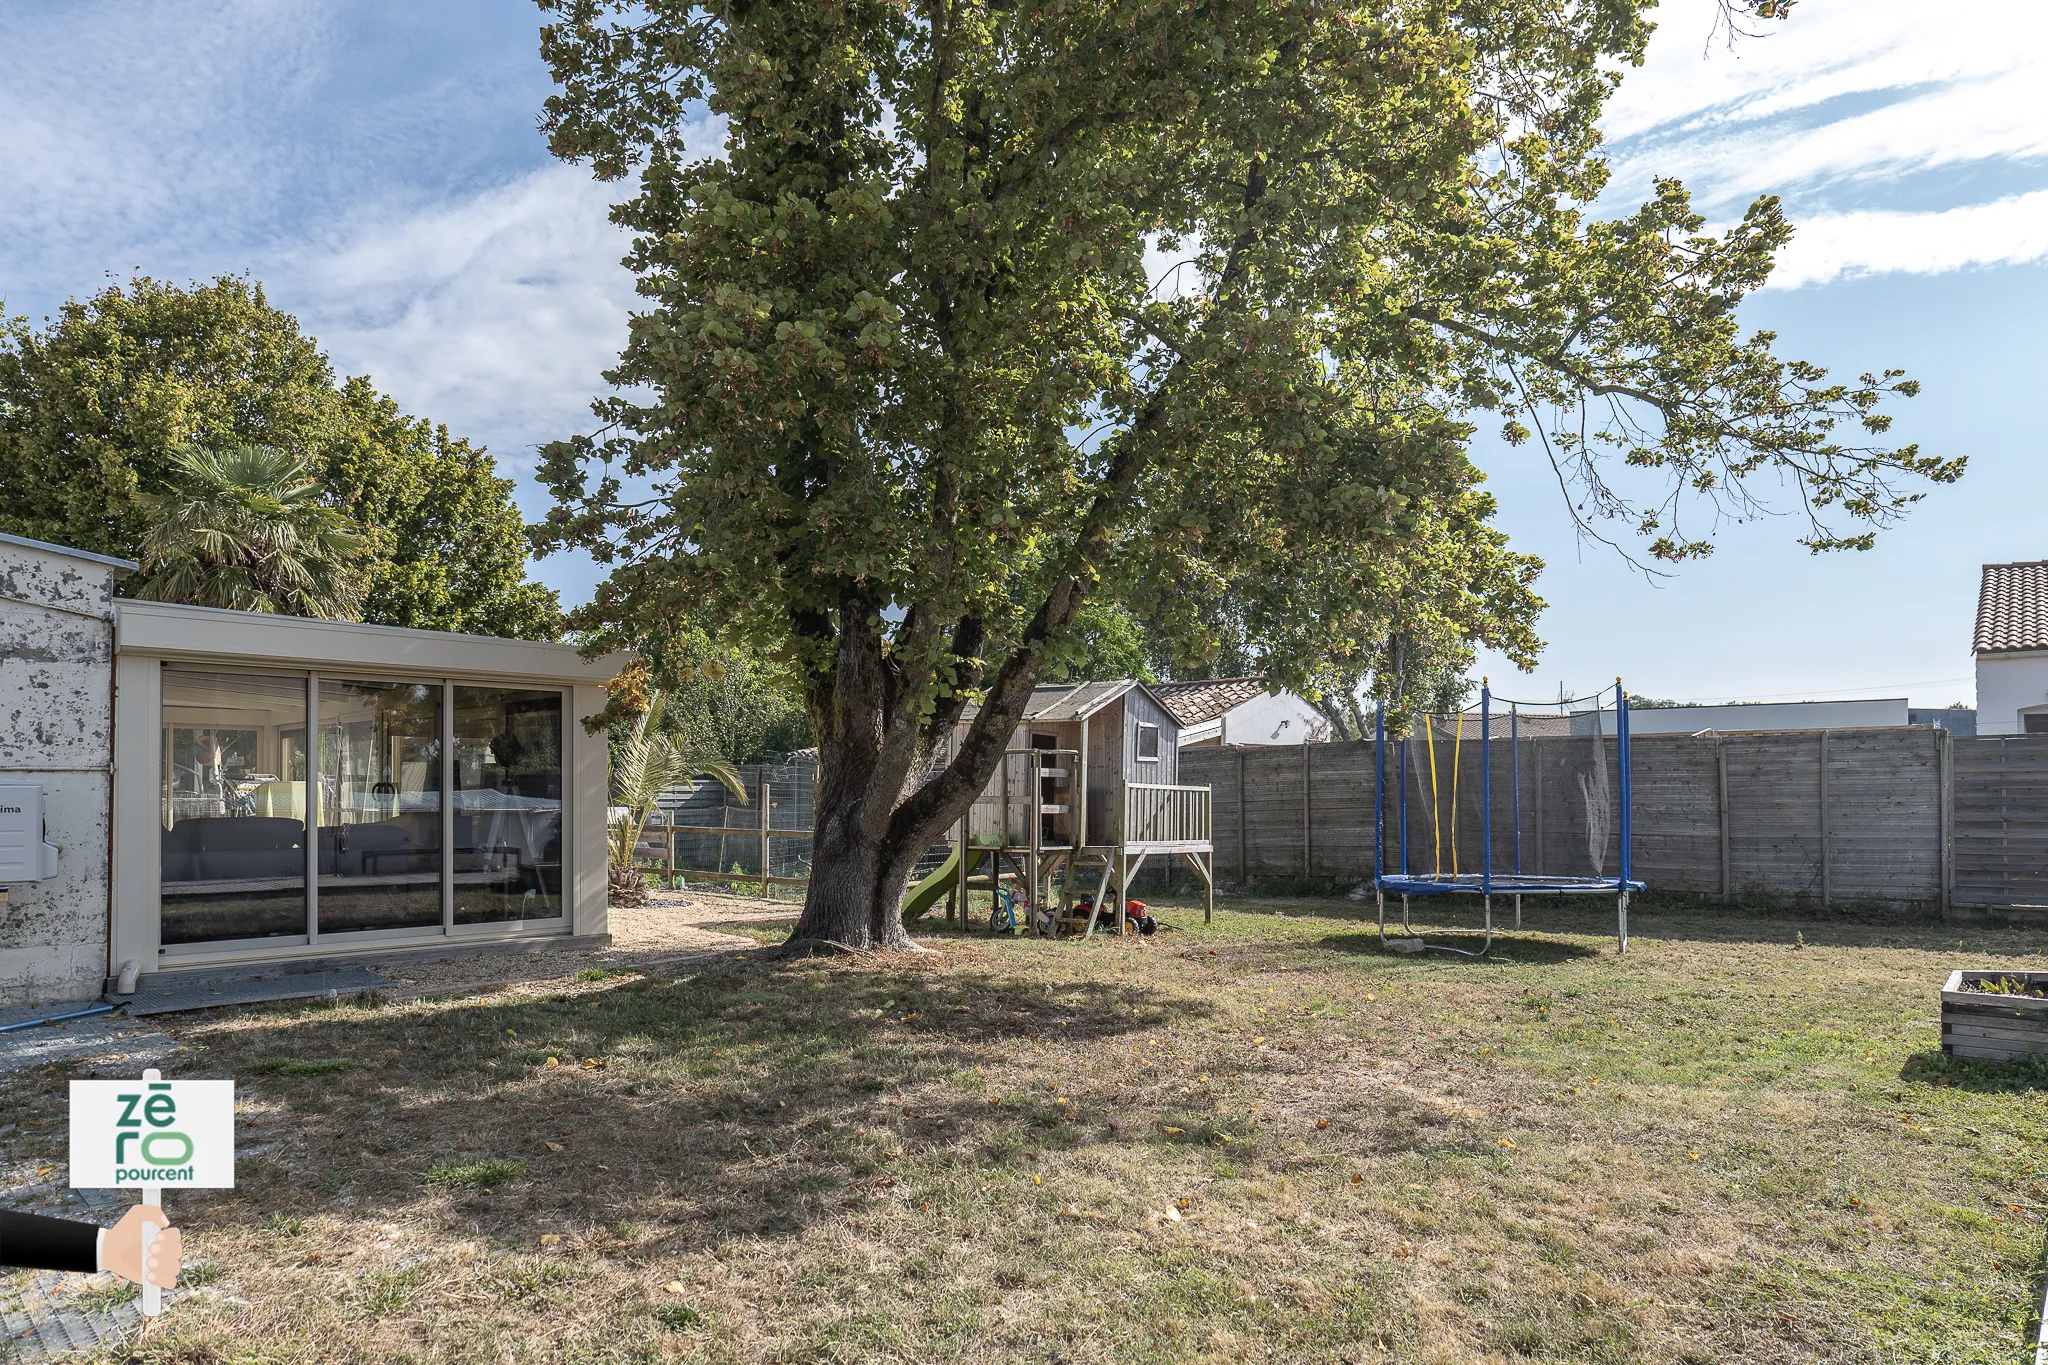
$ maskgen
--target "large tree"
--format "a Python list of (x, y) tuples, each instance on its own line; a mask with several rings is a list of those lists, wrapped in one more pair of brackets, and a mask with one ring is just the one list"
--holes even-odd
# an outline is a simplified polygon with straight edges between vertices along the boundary
[[(1885, 445), (1882, 400), (1912, 387), (1891, 371), (1845, 385), (1737, 330), (1735, 305), (1763, 283), (1790, 230), (1769, 198), (1714, 237), (1673, 182), (1626, 214), (1590, 212), (1606, 183), (1596, 120), (1621, 70), (1642, 57), (1647, 0), (749, 0), (547, 0), (542, 49), (559, 86), (543, 119), (556, 154), (638, 185), (618, 208), (643, 298), (593, 433), (547, 449), (551, 543), (583, 545), (614, 566), (586, 620), (594, 627), (691, 613), (787, 658), (801, 680), (822, 753), (813, 880), (791, 946), (909, 947), (896, 910), (911, 867), (992, 775), (1030, 694), (1092, 598), (1172, 621), (1174, 594), (1227, 590), (1242, 600), (1282, 682), (1405, 637), (1442, 635), (1529, 651), (1533, 566), (1500, 543), (1464, 449), (1477, 413), (1496, 411), (1512, 441), (1539, 435), (1590, 525), (1618, 516), (1667, 561), (1705, 553), (1709, 530), (1688, 519), (1787, 488), (1817, 549), (1856, 545), (1960, 466)], [(723, 148), (703, 153), (704, 106), (722, 122)]]
[[(143, 277), (67, 304), (40, 330), (18, 317), (0, 325), (0, 529), (124, 557), (138, 554), (151, 515), (145, 499), (172, 490), (175, 452), (186, 446), (272, 446), (306, 462), (331, 503), (359, 525), (368, 544), (359, 566), (362, 618), (378, 623), (552, 639), (560, 627), (555, 593), (525, 580), (524, 523), (489, 455), (424, 420), (409, 417), (361, 377), (338, 386), (326, 357), (291, 315), (271, 306), (259, 285), (233, 276), (185, 287)], [(138, 577), (124, 588), (140, 592), (147, 580)]]

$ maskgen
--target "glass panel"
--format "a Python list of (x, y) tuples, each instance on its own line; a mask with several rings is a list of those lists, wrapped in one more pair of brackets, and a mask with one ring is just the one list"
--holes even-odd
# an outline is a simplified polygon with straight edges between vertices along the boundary
[(162, 795), (162, 943), (177, 944), (306, 933), (305, 785), (289, 780), (288, 734), (304, 734), (307, 684), (303, 676), (218, 673), (166, 667), (163, 674), (162, 713), (164, 784)]
[[(442, 924), (441, 689), (439, 684), (357, 682), (320, 678), (319, 753), (320, 873), (317, 915), (321, 934), (374, 929), (438, 927)], [(297, 738), (300, 763), (304, 749), (302, 732)]]
[(562, 913), (563, 696), (559, 691), (455, 686), (454, 870), (456, 922), (471, 923), (554, 918)]

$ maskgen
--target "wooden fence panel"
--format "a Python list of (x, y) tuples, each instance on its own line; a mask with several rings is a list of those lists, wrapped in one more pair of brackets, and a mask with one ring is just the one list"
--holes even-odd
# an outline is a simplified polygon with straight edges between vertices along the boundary
[(1246, 747), (1243, 773), (1246, 828), (1247, 875), (1253, 878), (1281, 878), (1301, 876), (1304, 818), (1304, 795), (1300, 754), (1292, 747)]
[(1863, 730), (1836, 731), (1830, 735), (1828, 782), (1828, 845), (1830, 898), (1835, 901), (1939, 900), (1941, 888), (1942, 836), (1939, 798), (1942, 732), (1930, 727), (1903, 731)]
[(1374, 747), (1368, 743), (1332, 743), (1309, 746), (1311, 806), (1309, 876), (1317, 878), (1346, 879), (1370, 877), (1373, 871), (1372, 819), (1374, 796)]
[(1953, 898), (1956, 904), (1997, 909), (2034, 909), (2048, 907), (2048, 735), (2023, 735), (1967, 738), (1954, 740), (1953, 836), (1954, 876)]
[(1819, 737), (1817, 732), (1730, 735), (1724, 738), (1730, 799), (1728, 814), (1731, 885), (1735, 893), (1818, 901), (1821, 897), (1819, 797)]
[(1718, 894), (1722, 889), (1718, 738), (1660, 734), (1632, 739), (1633, 820), (1632, 871), (1636, 878), (1661, 889)]
[[(1654, 888), (1716, 894), (1723, 890), (1788, 899), (1936, 904), (1944, 874), (1941, 733), (1925, 726), (1827, 732), (1827, 819), (1822, 821), (1822, 731), (1638, 737), (1632, 743), (1633, 873)], [(1218, 866), (1224, 880), (1367, 879), (1372, 875), (1375, 745), (1368, 743), (1184, 749), (1182, 781), (1212, 786)], [(1620, 850), (1618, 744), (1611, 735), (1551, 735), (1492, 745), (1493, 851), (1496, 871), (1515, 869), (1518, 811), (1521, 869), (1532, 874), (1616, 876)], [(1484, 747), (1471, 735), (1411, 740), (1406, 757), (1391, 743), (1386, 758), (1385, 850), (1389, 872), (1402, 868), (1400, 792), (1407, 790), (1407, 867), (1411, 872), (1476, 872), (1482, 867)], [(2005, 762), (2001, 782), (2026, 784), (2038, 815), (2024, 831), (2008, 810), (1997, 817), (2000, 858), (2048, 878), (2048, 736), (2025, 763)], [(1988, 806), (1957, 787), (1958, 900), (1965, 885), (1960, 859), (1966, 836), (1982, 840)], [(1245, 790), (1242, 814), (1236, 801), (1240, 770)]]

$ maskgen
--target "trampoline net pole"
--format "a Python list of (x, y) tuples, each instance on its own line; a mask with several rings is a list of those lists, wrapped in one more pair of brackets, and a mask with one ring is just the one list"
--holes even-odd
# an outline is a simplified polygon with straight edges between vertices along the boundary
[[(1518, 878), (1522, 873), (1521, 818), (1519, 771), (1519, 723), (1518, 704), (1510, 702), (1512, 801), (1514, 816), (1513, 847), (1514, 871)], [(1519, 916), (1519, 896), (1517, 902), (1517, 912)]]
[(1483, 678), (1481, 696), (1481, 806), (1481, 828), (1482, 850), (1481, 883), (1483, 892), (1490, 897), (1492, 882), (1492, 839), (1491, 770), (1490, 685)]
[(1408, 741), (1404, 736), (1399, 745), (1400, 788), (1399, 801), (1400, 852), (1401, 875), (1406, 876), (1409, 872), (1408, 780)]

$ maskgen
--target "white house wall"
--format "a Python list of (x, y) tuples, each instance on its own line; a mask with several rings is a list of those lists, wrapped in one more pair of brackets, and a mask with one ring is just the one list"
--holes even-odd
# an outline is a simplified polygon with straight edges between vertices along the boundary
[(113, 682), (111, 608), (116, 563), (27, 546), (0, 539), (0, 776), (41, 782), (45, 806), (45, 840), (60, 847), (56, 879), (14, 887), (0, 913), (0, 1005), (84, 999), (97, 995), (106, 969), (109, 856), (108, 826)]
[(1181, 748), (1222, 743), (1234, 745), (1294, 745), (1313, 740), (1323, 729), (1325, 720), (1308, 701), (1289, 691), (1276, 694), (1261, 694), (1238, 704), (1219, 718), (1185, 728), (1181, 734)]
[(1989, 736), (2023, 733), (2021, 715), (2022, 711), (2048, 711), (2048, 652), (1978, 654), (1976, 660), (1977, 734)]
[[(1695, 734), (1705, 730), (1753, 732), (1788, 730), (1857, 729), (1908, 725), (1907, 698), (1865, 700), (1777, 703), (1661, 708), (1631, 707), (1630, 714), (1631, 735)], [(1596, 713), (1582, 711), (1572, 717), (1572, 733), (1591, 733)], [(1598, 723), (1610, 734), (1615, 724), (1611, 689)]]

